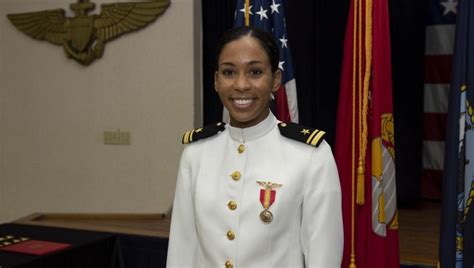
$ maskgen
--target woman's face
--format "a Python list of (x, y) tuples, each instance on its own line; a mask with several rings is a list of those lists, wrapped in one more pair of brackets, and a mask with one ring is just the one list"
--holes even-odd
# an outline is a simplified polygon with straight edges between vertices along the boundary
[(248, 36), (244, 36), (225, 45), (219, 56), (218, 63), (218, 69), (215, 74), (215, 88), (219, 95), (221, 101), (230, 113), (230, 122), (232, 126), (242, 128), (253, 126), (264, 120), (267, 116), (269, 112), (269, 103), (271, 99), (271, 93), (277, 91), (281, 82), (281, 75), (280, 71), (272, 73), (270, 61), (268, 55), (255, 38)]

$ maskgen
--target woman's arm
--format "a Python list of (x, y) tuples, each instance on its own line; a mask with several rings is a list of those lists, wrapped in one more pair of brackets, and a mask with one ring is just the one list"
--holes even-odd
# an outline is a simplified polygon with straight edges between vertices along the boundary
[(307, 178), (302, 208), (301, 242), (305, 259), (306, 268), (312, 267), (339, 268), (342, 260), (343, 246), (343, 229), (341, 199), (341, 192), (339, 178), (335, 162), (329, 145), (324, 141), (313, 153), (308, 168), (309, 173)]
[(194, 267), (196, 264), (197, 240), (197, 233), (196, 233), (194, 208), (191, 178), (191, 167), (189, 151), (185, 148), (182, 155), (179, 168), (172, 213), (172, 216), (168, 249), (167, 266), (169, 268), (177, 268)]

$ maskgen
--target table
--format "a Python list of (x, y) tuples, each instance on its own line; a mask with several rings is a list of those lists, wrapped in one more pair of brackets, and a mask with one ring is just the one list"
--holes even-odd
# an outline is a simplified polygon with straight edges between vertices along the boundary
[(31, 239), (49, 241), (72, 244), (70, 248), (64, 250), (41, 256), (30, 255), (0, 251), (0, 268), (102, 268), (124, 268), (121, 251), (117, 235), (111, 233), (90, 231), (76, 230), (62, 228), (27, 225), (10, 223), (0, 225), (0, 235), (10, 235), (18, 237), (28, 237)]
[(166, 267), (166, 263), (171, 214), (167, 213), (53, 213), (37, 212), (15, 220), (14, 223), (38, 226), (66, 228), (111, 233), (115, 234), (118, 238), (120, 246), (124, 268), (159, 268)]

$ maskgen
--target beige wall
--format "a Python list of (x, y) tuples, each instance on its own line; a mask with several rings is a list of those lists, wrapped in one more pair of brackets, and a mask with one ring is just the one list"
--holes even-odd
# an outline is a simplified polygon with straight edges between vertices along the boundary
[[(182, 132), (199, 123), (200, 107), (200, 73), (200, 1), (184, 0), (171, 0), (171, 6), (157, 21), (140, 31), (125, 35), (106, 44), (104, 56), (88, 67), (84, 67), (66, 57), (61, 47), (33, 39), (15, 29), (6, 18), (6, 14), (61, 8), (69, 10), (69, 4), (75, 1), (0, 0), (0, 222), (10, 221), (34, 212), (95, 212), (154, 213), (166, 211), (171, 204), (179, 156), (182, 149), (180, 142)], [(115, 129), (131, 132), (132, 142), (131, 146), (115, 145), (103, 145), (102, 131)], [(97, 11), (100, 3), (111, 2), (115, 0), (95, 0)]]

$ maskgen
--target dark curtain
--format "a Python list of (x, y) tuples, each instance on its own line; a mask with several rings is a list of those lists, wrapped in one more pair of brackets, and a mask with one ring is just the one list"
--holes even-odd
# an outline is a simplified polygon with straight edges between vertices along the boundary
[(338, 98), (343, 46), (346, 25), (349, 5), (349, 0), (301, 1), (290, 1), (285, 2), (285, 12), (290, 45), (293, 53), (295, 74), (297, 86), (299, 111), (301, 124), (324, 130), (328, 133), (326, 140), (333, 146), (334, 145)]
[[(333, 147), (335, 138), (336, 114), (339, 94), (339, 83), (342, 60), (343, 44), (350, 0), (313, 0), (297, 1), (287, 0), (284, 4), (287, 25), (288, 37), (292, 52), (297, 87), (300, 118), (301, 124), (325, 130), (328, 134), (326, 139)], [(424, 1), (400, 0), (391, 0), (390, 4), (393, 75), (393, 91), (396, 143), (397, 187), (399, 205), (414, 205), (419, 200), (421, 165), (421, 145), (423, 85), (424, 25)], [(222, 107), (213, 86), (213, 77), (216, 55), (216, 43), (220, 35), (233, 25), (235, 0), (217, 1), (203, 0), (203, 44), (204, 124), (209, 124), (221, 120)]]
[(220, 37), (225, 31), (233, 26), (234, 18), (235, 0), (202, 0), (202, 7), (203, 33), (203, 117), (204, 125), (222, 121), (222, 105), (214, 88), (214, 74), (216, 67), (216, 51), (217, 43)]
[(422, 144), (423, 116), (424, 59), (425, 15), (426, 1), (400, 0), (392, 0), (389, 4), (391, 36), (392, 60), (392, 72), (395, 130), (396, 168), (397, 195), (399, 207), (411, 207), (416, 205), (421, 197)]

